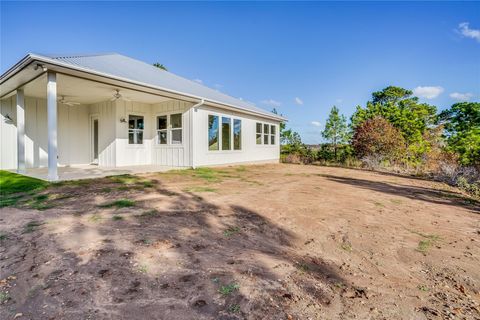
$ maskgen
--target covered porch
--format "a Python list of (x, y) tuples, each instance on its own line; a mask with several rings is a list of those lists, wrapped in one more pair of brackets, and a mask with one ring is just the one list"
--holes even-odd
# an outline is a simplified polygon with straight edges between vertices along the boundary
[[(189, 140), (190, 110), (194, 103), (161, 92), (153, 93), (92, 79), (87, 79), (45, 69), (40, 76), (16, 88), (9, 94), (2, 97), (2, 116), (10, 121), (2, 123), (2, 132), (16, 136), (16, 143), (8, 150), (1, 149), (4, 157), (11, 157), (11, 162), (16, 164), (16, 172), (30, 176), (51, 181), (91, 178), (120, 174), (165, 171), (175, 168), (185, 168), (190, 166)], [(170, 119), (172, 113), (181, 119), (179, 127), (175, 128), (176, 140), (173, 144), (171, 139), (165, 142), (166, 133), (172, 128), (166, 128), (162, 135), (163, 140), (159, 141), (158, 118)]]

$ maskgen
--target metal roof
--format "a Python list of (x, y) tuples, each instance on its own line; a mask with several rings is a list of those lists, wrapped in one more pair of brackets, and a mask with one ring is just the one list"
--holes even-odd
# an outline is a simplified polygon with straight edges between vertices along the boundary
[(67, 55), (55, 55), (33, 54), (36, 58), (44, 58), (57, 61), (61, 63), (69, 65), (73, 68), (85, 69), (108, 76), (121, 78), (151, 86), (167, 91), (171, 91), (195, 97), (216, 103), (223, 104), (242, 110), (264, 115), (270, 118), (274, 118), (280, 120), (287, 120), (283, 117), (257, 107), (250, 103), (230, 96), (191, 80), (179, 76), (167, 71), (160, 69), (149, 64), (117, 53), (105, 53), (103, 54)]

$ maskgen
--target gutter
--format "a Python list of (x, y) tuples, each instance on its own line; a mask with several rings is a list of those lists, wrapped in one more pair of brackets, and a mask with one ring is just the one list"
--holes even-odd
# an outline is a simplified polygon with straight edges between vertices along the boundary
[(194, 116), (197, 111), (197, 108), (205, 104), (205, 99), (202, 98), (200, 102), (192, 106), (189, 111), (190, 121), (190, 130), (189, 135), (190, 139), (189, 144), (189, 154), (190, 162), (192, 169), (196, 169), (194, 153), (194, 146), (193, 142), (194, 132), (194, 124), (195, 126)]
[[(120, 81), (131, 84), (145, 87), (151, 89), (163, 91), (170, 93), (195, 99), (196, 100), (204, 101), (236, 110), (240, 110), (243, 112), (279, 121), (286, 121), (286, 118), (278, 116), (274, 116), (268, 113), (257, 112), (233, 105), (228, 104), (213, 100), (205, 100), (204, 98), (182, 92), (155, 86), (149, 85), (145, 83), (111, 75), (99, 72), (86, 68), (72, 65), (67, 63), (57, 61), (57, 60), (33, 54), (28, 54), (28, 55), (0, 76), (0, 85), (12, 77), (17, 73), (33, 62), (46, 63), (58, 67), (81, 72), (113, 80)], [(8, 94), (8, 93), (0, 97), (1, 98)]]

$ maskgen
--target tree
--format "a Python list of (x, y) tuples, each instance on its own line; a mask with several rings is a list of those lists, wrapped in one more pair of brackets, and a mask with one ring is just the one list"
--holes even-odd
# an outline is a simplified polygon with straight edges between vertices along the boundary
[(339, 145), (346, 143), (348, 139), (347, 124), (346, 117), (342, 114), (339, 113), (339, 109), (334, 105), (331, 110), (328, 118), (326, 122), (325, 128), (322, 132), (322, 136), (331, 143), (334, 149), (334, 154), (335, 160), (338, 160), (337, 155), (337, 150)]
[(157, 62), (152, 64), (154, 65), (152, 66), (154, 66), (162, 70), (167, 71), (169, 70), (162, 64)]
[(359, 158), (370, 157), (376, 157), (381, 160), (385, 159), (390, 160), (400, 159), (405, 149), (404, 139), (400, 131), (385, 119), (379, 116), (370, 119), (366, 120), (356, 127), (354, 133), (352, 140), (352, 145), (355, 151), (355, 153)]
[(459, 155), (460, 162), (465, 165), (480, 165), (480, 102), (461, 102), (453, 105), (448, 109), (442, 112), (439, 116), (439, 121), (444, 124), (447, 142), (449, 150), (455, 152)]
[(351, 119), (351, 124), (353, 131), (358, 126), (367, 120), (379, 116), (384, 118), (400, 131), (408, 147), (409, 153), (411, 160), (417, 160), (428, 151), (428, 145), (424, 138), (424, 133), (436, 123), (436, 107), (425, 103), (419, 103), (417, 97), (412, 96), (412, 91), (398, 87), (390, 86), (380, 91), (372, 93), (372, 100), (367, 102), (365, 109), (358, 105)]

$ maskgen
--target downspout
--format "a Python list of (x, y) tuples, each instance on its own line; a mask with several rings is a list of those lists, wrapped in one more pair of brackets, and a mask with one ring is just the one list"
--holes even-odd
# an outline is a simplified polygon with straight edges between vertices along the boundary
[(190, 162), (192, 169), (196, 168), (195, 162), (194, 151), (194, 141), (193, 143), (194, 137), (194, 126), (195, 122), (194, 120), (194, 116), (197, 110), (197, 108), (205, 104), (205, 99), (202, 98), (200, 102), (194, 105), (190, 108), (190, 120), (189, 147), (189, 154)]

